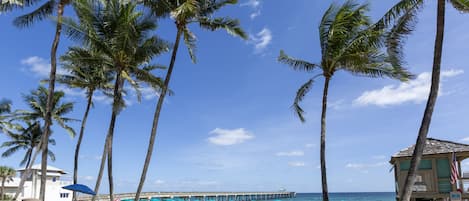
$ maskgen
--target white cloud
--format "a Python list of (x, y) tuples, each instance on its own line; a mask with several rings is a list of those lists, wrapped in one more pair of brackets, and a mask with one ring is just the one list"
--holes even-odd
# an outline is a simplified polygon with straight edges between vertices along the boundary
[[(141, 93), (143, 99), (146, 100), (151, 100), (157, 97), (158, 97), (159, 94), (157, 93), (155, 89), (149, 86), (139, 86), (139, 89)], [(126, 86), (125, 89), (126, 90), (130, 92), (134, 96), (136, 96), (136, 92), (135, 88), (134, 88), (130, 86)]]
[(102, 102), (100, 103), (108, 104), (112, 104), (113, 100), (112, 97), (106, 96), (108, 95), (101, 94), (97, 94), (93, 96), (93, 101)]
[(288, 152), (280, 152), (276, 153), (276, 156), (303, 156), (304, 154), (304, 152), (302, 151), (292, 151)]
[(82, 179), (86, 181), (92, 181), (96, 179), (92, 176), (80, 176), (80, 179)]
[[(21, 60), (21, 64), (29, 66), (28, 71), (34, 73), (34, 75), (42, 78), (49, 77), (51, 64), (45, 59), (37, 56), (32, 56), (25, 59)], [(60, 68), (57, 68), (57, 74), (66, 74), (67, 72)]]
[(250, 38), (250, 43), (254, 44), (255, 52), (255, 53), (259, 53), (261, 52), (271, 43), (272, 39), (272, 35), (271, 31), (267, 28), (263, 28), (262, 30), (255, 35), (251, 35)]
[(288, 165), (292, 167), (304, 167), (305, 165), (305, 163), (301, 161), (297, 161), (293, 162), (289, 162)]
[(387, 163), (385, 162), (378, 162), (376, 163), (368, 163), (370, 164), (362, 163), (349, 163), (344, 167), (349, 168), (361, 170), (371, 168), (386, 166)]
[(461, 141), (469, 142), (469, 137), (466, 137), (460, 140)]
[(261, 11), (259, 10), (256, 11), (250, 14), (250, 18), (253, 19), (260, 15), (261, 13)]
[(339, 110), (344, 108), (345, 107), (345, 103), (343, 102), (346, 102), (342, 99), (339, 100), (335, 101), (333, 101), (329, 102), (327, 106), (329, 107), (327, 108), (331, 108), (335, 110)]
[(234, 130), (226, 129), (216, 128), (209, 133), (215, 135), (216, 136), (209, 137), (208, 140), (212, 144), (225, 146), (243, 143), (244, 142), (253, 138), (254, 136), (253, 134), (247, 131), (243, 128), (233, 129)]
[[(360, 96), (354, 100), (354, 104), (357, 105), (364, 106), (369, 105), (386, 106), (404, 104), (402, 103), (411, 102), (417, 104), (421, 103), (427, 100), (428, 94), (430, 89), (431, 79), (431, 72), (425, 72), (418, 75), (416, 79), (406, 82), (402, 83), (397, 86), (393, 85), (389, 85), (382, 87), (384, 88), (368, 91), (366, 91)], [(456, 76), (465, 72), (463, 70), (459, 70), (451, 69), (452, 70), (442, 71), (441, 74), (441, 78), (447, 78)]]
[(167, 183), (163, 180), (162, 180), (159, 179), (155, 181), (154, 184), (159, 185), (161, 185)]
[(383, 160), (381, 159), (386, 159), (386, 156), (384, 155), (376, 155), (371, 157), (374, 159), (380, 159)]
[(304, 146), (307, 148), (311, 148), (315, 146), (315, 144), (311, 143), (309, 143)]
[(241, 6), (248, 6), (252, 8), (258, 8), (260, 5), (260, 1), (258, 0), (249, 0), (246, 2), (241, 4)]
[(241, 6), (247, 6), (254, 10), (250, 15), (251, 20), (255, 19), (255, 18), (261, 14), (261, 12), (260, 8), (261, 2), (258, 0), (249, 0), (246, 2), (241, 4)]
[(86, 95), (85, 90), (74, 89), (69, 87), (66, 87), (62, 85), (58, 85), (56, 88), (56, 91), (62, 91), (68, 96), (84, 97), (86, 97)]

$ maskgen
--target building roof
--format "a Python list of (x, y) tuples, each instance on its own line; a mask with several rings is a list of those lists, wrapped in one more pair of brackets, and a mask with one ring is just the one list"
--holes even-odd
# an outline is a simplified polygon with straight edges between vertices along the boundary
[[(444, 154), (456, 152), (469, 152), (469, 145), (450, 141), (431, 138), (427, 138), (426, 143), (426, 145), (423, 152), (423, 155), (442, 154)], [(412, 156), (414, 149), (415, 145), (406, 148), (398, 152), (392, 156), (392, 158), (407, 157)]]
[[(52, 166), (50, 166), (48, 164), (47, 168), (47, 172), (56, 172), (62, 174), (66, 174), (68, 173), (63, 170)], [(36, 164), (31, 167), (32, 170), (41, 170), (41, 164)], [(23, 167), (22, 169), (18, 169), (18, 171), (23, 171), (25, 170)]]

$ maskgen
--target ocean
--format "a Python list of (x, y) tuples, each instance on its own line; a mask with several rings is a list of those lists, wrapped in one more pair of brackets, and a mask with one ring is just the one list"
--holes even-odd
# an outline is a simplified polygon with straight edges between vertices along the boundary
[[(389, 192), (373, 192), (369, 193), (329, 193), (330, 201), (395, 201), (395, 193)], [(295, 198), (268, 200), (269, 201), (322, 201), (321, 197), (321, 193), (297, 193)], [(163, 201), (185, 201), (182, 199), (175, 198), (173, 199), (163, 199)], [(160, 201), (160, 199), (154, 198), (156, 199), (151, 199), (151, 201), (155, 200), (156, 201)], [(146, 199), (139, 199), (142, 201), (149, 201)], [(124, 201), (134, 201), (131, 199), (127, 200), (121, 200)]]
[[(330, 201), (395, 201), (395, 193), (391, 192), (373, 192), (371, 193), (330, 193), (329, 195)], [(297, 193), (296, 197), (295, 198), (285, 199), (281, 199), (281, 201), (321, 201), (321, 193)]]

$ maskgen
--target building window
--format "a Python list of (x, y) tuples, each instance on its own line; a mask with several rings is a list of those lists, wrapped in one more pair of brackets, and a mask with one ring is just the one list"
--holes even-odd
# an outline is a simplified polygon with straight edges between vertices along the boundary
[(57, 177), (53, 177), (52, 180), (54, 182), (56, 182), (57, 179), (55, 178)]
[(69, 194), (70, 193), (60, 193), (60, 198), (68, 198)]

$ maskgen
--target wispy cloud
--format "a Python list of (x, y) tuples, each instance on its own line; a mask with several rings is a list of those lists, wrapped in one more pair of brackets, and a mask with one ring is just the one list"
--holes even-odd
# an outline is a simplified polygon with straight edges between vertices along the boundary
[(227, 129), (216, 128), (209, 133), (215, 136), (213, 136), (208, 138), (208, 141), (213, 144), (218, 145), (225, 146), (239, 144), (251, 139), (254, 138), (254, 135), (248, 131), (247, 132), (244, 128), (232, 129), (233, 130)]
[(307, 148), (311, 148), (315, 146), (315, 144), (311, 143), (309, 143), (304, 146)]
[(305, 162), (299, 161), (295, 161), (293, 162), (289, 162), (288, 165), (292, 167), (304, 167), (305, 166)]
[(348, 168), (356, 169), (361, 170), (371, 168), (387, 166), (385, 165), (388, 163), (384, 162), (378, 162), (376, 163), (347, 163), (345, 167)]
[(253, 20), (254, 19), (261, 14), (261, 10), (260, 8), (261, 4), (260, 0), (249, 0), (244, 3), (241, 4), (241, 6), (245, 6), (249, 7), (254, 11), (250, 14), (250, 18)]
[[(425, 72), (418, 75), (416, 79), (408, 82), (402, 83), (397, 86), (393, 85), (389, 85), (382, 87), (384, 88), (368, 91), (366, 91), (360, 96), (354, 100), (354, 105), (364, 106), (369, 105), (386, 106), (397, 105), (410, 102), (417, 104), (424, 102), (427, 98), (430, 89), (431, 79), (431, 72)], [(461, 70), (451, 69), (453, 70), (441, 71), (441, 78), (447, 78), (456, 76), (461, 74), (465, 71)]]
[(276, 156), (290, 156), (288, 157), (295, 156), (303, 156), (304, 154), (304, 152), (302, 151), (291, 151), (289, 152), (280, 152), (276, 153)]
[(86, 181), (93, 181), (96, 179), (92, 176), (80, 176), (79, 178)]
[(266, 28), (263, 28), (261, 31), (254, 35), (252, 35), (251, 34), (249, 43), (253, 44), (254, 46), (254, 52), (256, 53), (260, 53), (264, 51), (271, 42), (273, 37), (271, 32), (270, 29)]
[[(50, 68), (51, 64), (45, 59), (37, 56), (32, 56), (25, 59), (21, 60), (21, 64), (28, 66), (27, 72), (28, 71), (32, 73), (36, 76), (38, 77), (45, 78), (49, 76), (50, 72)], [(66, 74), (67, 72), (60, 68), (57, 68), (57, 73), (60, 74)]]
[(155, 180), (154, 183), (156, 185), (161, 185), (167, 183), (163, 180), (157, 179), (159, 180)]

